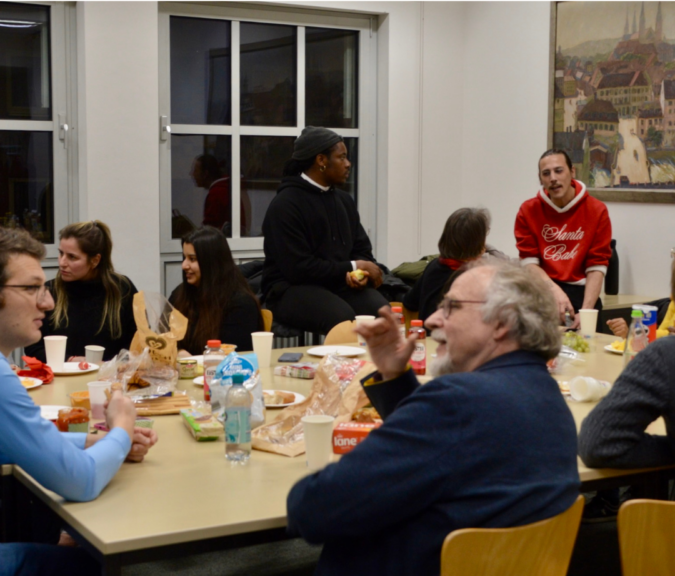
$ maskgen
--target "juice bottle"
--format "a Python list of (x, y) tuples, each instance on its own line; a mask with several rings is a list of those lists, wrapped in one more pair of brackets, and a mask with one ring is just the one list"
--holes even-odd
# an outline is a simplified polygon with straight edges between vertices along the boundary
[(217, 367), (225, 357), (225, 355), (221, 348), (221, 340), (208, 340), (205, 349), (203, 358), (204, 378), (204, 401), (210, 401), (211, 397), (210, 392), (210, 388), (211, 382), (215, 376)]
[(406, 337), (405, 319), (404, 317), (402, 307), (395, 306), (391, 308), (392, 312), (397, 318), (399, 325), (399, 330), (403, 339), (407, 338)]
[(426, 332), (423, 326), (423, 320), (412, 320), (409, 335), (414, 333), (417, 337), (412, 355), (410, 359), (410, 363), (413, 370), (417, 375), (425, 375), (426, 371)]

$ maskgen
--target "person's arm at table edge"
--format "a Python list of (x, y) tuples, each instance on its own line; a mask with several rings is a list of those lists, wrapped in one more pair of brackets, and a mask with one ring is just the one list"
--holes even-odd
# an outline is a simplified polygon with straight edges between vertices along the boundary
[(380, 372), (375, 372), (369, 375), (361, 381), (365, 392), (371, 402), (377, 411), (384, 420), (393, 412), (402, 400), (406, 398), (420, 386), (414, 373), (410, 367), (408, 370), (398, 377), (391, 380), (383, 380)]
[(666, 436), (652, 435), (645, 432), (648, 425), (659, 417), (673, 410), (673, 397), (670, 383), (675, 372), (675, 342), (669, 343), (665, 339), (653, 343), (631, 361), (616, 381), (608, 395), (596, 406), (582, 423), (579, 435), (579, 455), (588, 467), (637, 468), (675, 464), (672, 440)]
[(605, 275), (603, 271), (597, 270), (591, 270), (587, 271), (582, 308), (587, 309), (594, 309), (598, 298), (601, 292), (604, 278)]

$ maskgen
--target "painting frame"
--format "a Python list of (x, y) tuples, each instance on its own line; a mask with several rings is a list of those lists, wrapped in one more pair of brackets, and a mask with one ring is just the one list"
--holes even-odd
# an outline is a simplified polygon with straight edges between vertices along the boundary
[[(675, 204), (675, 186), (670, 190), (664, 190), (648, 185), (640, 185), (641, 188), (616, 186), (610, 187), (596, 187), (586, 181), (590, 195), (604, 202)], [(559, 49), (558, 41), (559, 7), (569, 2), (569, 0), (554, 0), (551, 4), (550, 31), (549, 76), (548, 115), (548, 122), (547, 141), (549, 148), (555, 147), (556, 123), (559, 118), (556, 114), (556, 97), (559, 93), (556, 88), (557, 77), (556, 72), (556, 59)], [(581, 2), (574, 2), (574, 4), (581, 4)]]

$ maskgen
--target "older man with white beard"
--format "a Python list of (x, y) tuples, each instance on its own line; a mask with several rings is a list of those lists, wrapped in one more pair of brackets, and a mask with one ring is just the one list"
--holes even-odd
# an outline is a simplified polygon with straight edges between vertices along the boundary
[(378, 371), (363, 382), (367, 395), (383, 417), (384, 424), (338, 462), (298, 482), (288, 496), (289, 530), (313, 543), (325, 543), (316, 575), (439, 575), (442, 540), (452, 531), (463, 527), (505, 527), (523, 525), (553, 516), (568, 508), (578, 495), (575, 424), (555, 381), (549, 376), (545, 362), (557, 354), (560, 347), (555, 300), (543, 281), (514, 264), (489, 261), (475, 264), (456, 280), (437, 310), (425, 323), (439, 344), (432, 368), (435, 379), (421, 387), (408, 365), (415, 339), (401, 340), (396, 321), (388, 307), (380, 309), (380, 318), (356, 330), (364, 337)]

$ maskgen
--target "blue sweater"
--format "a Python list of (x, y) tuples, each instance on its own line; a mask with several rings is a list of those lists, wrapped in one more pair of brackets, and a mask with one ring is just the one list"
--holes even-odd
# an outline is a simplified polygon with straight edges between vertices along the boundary
[(451, 531), (466, 527), (506, 527), (526, 524), (556, 515), (572, 505), (579, 493), (575, 424), (555, 381), (548, 374), (544, 360), (533, 353), (518, 351), (498, 357), (472, 372), (442, 376), (420, 387), (411, 371), (395, 380), (365, 387), (367, 394), (386, 422), (339, 462), (299, 481), (288, 494), (288, 530), (312, 543), (325, 543), (316, 575), (439, 575), (442, 542)]

